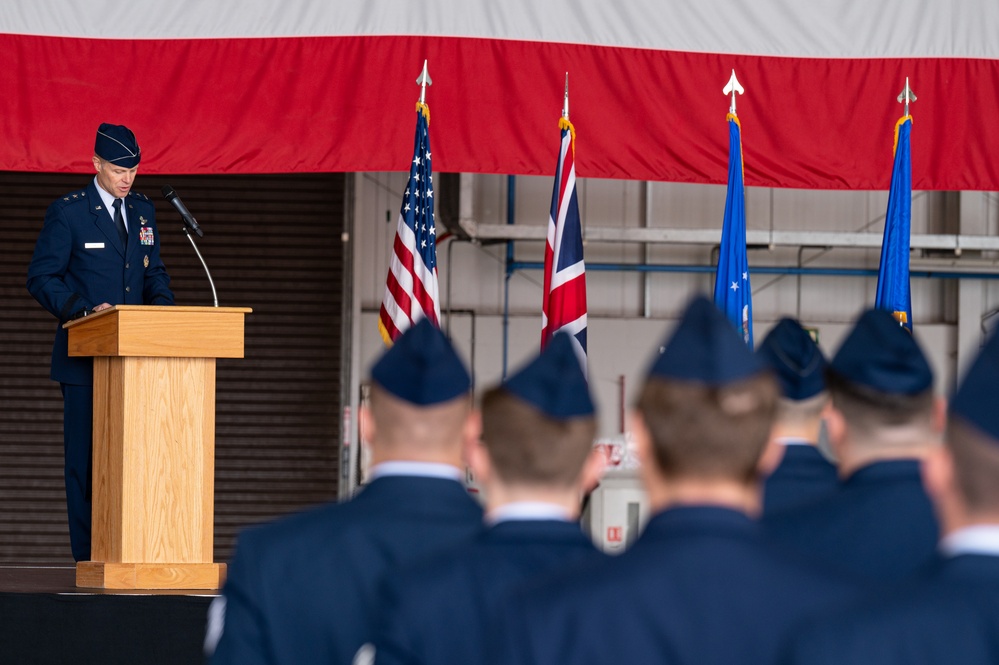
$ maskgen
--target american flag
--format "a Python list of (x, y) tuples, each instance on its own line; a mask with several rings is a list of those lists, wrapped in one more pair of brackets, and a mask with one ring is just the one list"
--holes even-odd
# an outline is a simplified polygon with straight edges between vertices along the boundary
[(556, 332), (562, 331), (571, 335), (582, 358), (586, 355), (587, 321), (586, 287), (581, 224), (575, 185), (574, 151), (575, 129), (564, 116), (560, 121), (561, 147), (557, 166), (549, 219), (544, 271), (541, 349), (545, 348)]
[(437, 327), (440, 323), (433, 188), (429, 134), (429, 109), (426, 104), (420, 102), (417, 106), (417, 123), (413, 159), (411, 163), (409, 178), (403, 197), (387, 279), (385, 293), (379, 316), (379, 329), (386, 344), (391, 345), (394, 340), (422, 317), (428, 317)]

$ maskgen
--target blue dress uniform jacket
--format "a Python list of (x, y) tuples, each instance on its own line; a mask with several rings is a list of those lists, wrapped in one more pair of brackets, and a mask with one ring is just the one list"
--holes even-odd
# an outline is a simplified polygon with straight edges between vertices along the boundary
[(786, 661), (795, 665), (994, 665), (999, 662), (999, 555), (965, 554), (956, 557), (938, 560), (928, 568), (925, 576), (906, 584), (889, 597), (873, 598), (851, 610), (812, 625), (796, 638)]
[(875, 583), (896, 582), (913, 575), (934, 559), (939, 535), (935, 514), (921, 482), (920, 463), (915, 460), (899, 460), (874, 463), (858, 470), (843, 482), (835, 494), (797, 510), (764, 520), (769, 534), (782, 544), (798, 549), (828, 564)]
[(797, 508), (829, 495), (838, 490), (839, 484), (836, 467), (825, 458), (816, 446), (803, 444), (784, 445), (784, 453), (781, 462), (775, 470), (766, 480), (764, 486), (764, 515), (771, 515)]
[(224, 629), (211, 661), (215, 665), (350, 664), (359, 648), (373, 639), (373, 618), (379, 582), (388, 570), (469, 539), (482, 529), (482, 510), (460, 483), (447, 479), (404, 476), (377, 477), (353, 499), (344, 503), (327, 505), (244, 531), (240, 536), (224, 587)]
[(375, 640), (376, 661), (380, 665), (485, 663), (492, 648), (486, 643), (502, 600), (519, 585), (589, 559), (604, 558), (575, 523), (551, 520), (512, 520), (499, 523), (483, 532), (472, 541), (419, 564), (395, 571), (386, 577), (380, 598), (378, 627)]
[(27, 288), (39, 303), (59, 320), (52, 355), (51, 378), (64, 384), (87, 385), (92, 384), (92, 359), (67, 357), (67, 332), (61, 327), (72, 314), (84, 308), (91, 308), (105, 302), (115, 304), (173, 305), (174, 297), (169, 288), (169, 277), (160, 257), (160, 239), (156, 226), (153, 204), (143, 195), (130, 192), (124, 200), (128, 231), (128, 247), (123, 247), (114, 225), (112, 215), (105, 207), (93, 181), (86, 189), (65, 195), (49, 206), (28, 271)]
[(774, 549), (765, 539), (759, 525), (741, 513), (720, 507), (692, 506), (669, 509), (654, 516), (636, 543), (620, 556), (515, 594), (504, 610), (496, 641), (504, 647), (497, 661), (506, 664), (556, 665), (592, 665), (609, 663), (707, 665), (761, 665), (774, 663), (793, 626), (803, 619), (847, 602), (857, 593), (852, 584), (826, 575), (801, 560)]

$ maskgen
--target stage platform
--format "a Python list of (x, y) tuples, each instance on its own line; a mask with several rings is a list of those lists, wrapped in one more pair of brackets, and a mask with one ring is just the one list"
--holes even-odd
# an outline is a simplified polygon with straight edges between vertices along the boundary
[(78, 588), (75, 584), (75, 566), (34, 566), (0, 565), (0, 663), (15, 665), (50, 664), (199, 665), (204, 662), (202, 651), (208, 606), (218, 592), (181, 590), (114, 590)]

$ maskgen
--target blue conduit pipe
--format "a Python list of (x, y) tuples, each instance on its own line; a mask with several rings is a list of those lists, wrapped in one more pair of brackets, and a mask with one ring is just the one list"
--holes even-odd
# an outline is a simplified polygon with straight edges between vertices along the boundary
[[(586, 271), (629, 272), (706, 273), (714, 274), (718, 267), (711, 265), (658, 264), (636, 264), (586, 263)], [(855, 269), (810, 267), (750, 266), (750, 274), (796, 275), (868, 277), (876, 277), (879, 271), (875, 269)], [(910, 277), (933, 279), (972, 279), (995, 280), (999, 279), (999, 272), (977, 273), (966, 273), (931, 270), (910, 271)], [(517, 262), (511, 260), (508, 249), (507, 265), (507, 281), (516, 270), (543, 270), (544, 266), (543, 262)], [(504, 317), (509, 309), (505, 305)]]
[[(514, 241), (508, 241), (506, 248), (503, 321), (502, 370), (501, 380), (505, 380), (507, 376), (509, 327), (509, 288), (510, 280), (517, 268), (515, 267)], [(515, 205), (516, 201), (515, 176), (509, 175), (507, 179), (507, 224), (512, 226), (515, 222)], [(543, 263), (539, 263), (540, 269), (544, 267)]]

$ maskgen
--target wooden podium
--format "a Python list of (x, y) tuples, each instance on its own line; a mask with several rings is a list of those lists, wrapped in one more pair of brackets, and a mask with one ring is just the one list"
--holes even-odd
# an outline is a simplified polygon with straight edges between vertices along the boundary
[(215, 386), (215, 358), (241, 358), (244, 354), (244, 317), (250, 308), (119, 306), (67, 323), (70, 356), (94, 356), (93, 480), (92, 561), (77, 563), (76, 580), (78, 587), (125, 589), (217, 589), (224, 579), (226, 565), (213, 562)]

